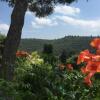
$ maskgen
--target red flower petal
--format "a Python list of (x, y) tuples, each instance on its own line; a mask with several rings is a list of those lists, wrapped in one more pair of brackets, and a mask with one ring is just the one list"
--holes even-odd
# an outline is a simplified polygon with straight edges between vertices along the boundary
[(99, 62), (100, 60), (100, 55), (95, 55), (93, 56), (92, 57), (92, 61), (97, 62)]
[(73, 68), (72, 64), (67, 64), (66, 67), (67, 69), (72, 70), (73, 70)]
[(88, 51), (90, 50), (85, 50), (83, 51), (82, 51), (78, 57), (77, 64), (80, 64), (82, 62), (88, 62), (91, 58), (92, 54)]
[(97, 62), (89, 61), (87, 65), (86, 64), (86, 69), (88, 72), (95, 71), (95, 72), (100, 71), (100, 62)]
[(97, 49), (100, 49), (100, 38), (96, 38), (92, 40), (90, 44), (91, 46)]
[(29, 54), (27, 52), (23, 51), (17, 51), (16, 54), (17, 57), (27, 57)]
[(81, 70), (83, 74), (86, 74), (87, 72), (86, 68), (84, 67), (82, 67)]
[(100, 55), (100, 49), (98, 49), (97, 51), (96, 49), (96, 54), (99, 55)]
[(93, 85), (92, 84), (91, 79), (90, 81), (91, 77), (95, 74), (95, 71), (93, 71), (89, 73), (88, 76), (87, 76), (84, 78), (84, 82), (89, 86)]

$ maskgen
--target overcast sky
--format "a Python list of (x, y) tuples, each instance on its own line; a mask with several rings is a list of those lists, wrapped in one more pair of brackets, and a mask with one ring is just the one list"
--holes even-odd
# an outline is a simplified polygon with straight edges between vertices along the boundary
[[(78, 0), (77, 4), (76, 2), (75, 2), (69, 6), (63, 5), (59, 5), (55, 6), (54, 12), (53, 14), (49, 16), (44, 18), (40, 18), (40, 19), (34, 16), (34, 13), (27, 11), (25, 18), (25, 24), (23, 29), (22, 38), (34, 38), (51, 39), (55, 39), (63, 37), (69, 35), (75, 35), (86, 36), (91, 35), (95, 36), (100, 35), (100, 0), (89, 0), (89, 2), (85, 2), (88, 0)], [(10, 18), (12, 10), (12, 8), (8, 7), (7, 3), (3, 2), (0, 2), (0, 32), (4, 33), (2, 34), (7, 34), (7, 32), (9, 28), (10, 22)]]

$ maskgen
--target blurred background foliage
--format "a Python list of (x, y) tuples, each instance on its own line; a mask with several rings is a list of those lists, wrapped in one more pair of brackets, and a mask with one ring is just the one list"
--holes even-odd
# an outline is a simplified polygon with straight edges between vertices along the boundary
[[(13, 97), (14, 99), (15, 100), (99, 100), (100, 98), (100, 77), (98, 78), (94, 76), (92, 79), (93, 85), (90, 87), (85, 84), (84, 84), (83, 80), (85, 76), (81, 73), (80, 69), (82, 65), (77, 65), (76, 63), (78, 54), (73, 52), (72, 51), (69, 55), (66, 51), (67, 50), (62, 49), (62, 52), (57, 55), (54, 54), (54, 48), (52, 44), (46, 44), (43, 46), (42, 53), (36, 51), (32, 52), (26, 57), (18, 57), (16, 58), (15, 71), (14, 78), (12, 82), (8, 82), (4, 80), (0, 79), (0, 90), (4, 92), (3, 93), (2, 98), (0, 95), (0, 100), (5, 100), (5, 96), (8, 97)], [(74, 70), (70, 70), (66, 69), (66, 64), (72, 64)], [(65, 66), (62, 70), (59, 65), (60, 64), (64, 64)], [(2, 42), (4, 39), (4, 37), (2, 37)]]

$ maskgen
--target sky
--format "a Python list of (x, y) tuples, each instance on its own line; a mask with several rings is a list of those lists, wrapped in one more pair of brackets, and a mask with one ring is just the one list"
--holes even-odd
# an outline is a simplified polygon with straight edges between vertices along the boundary
[[(48, 16), (49, 17), (41, 18), (35, 17), (34, 13), (27, 11), (25, 17), (25, 21), (22, 33), (22, 38), (33, 38), (50, 39), (55, 39), (65, 37), (63, 36), (73, 35), (78, 36), (76, 35), (83, 36), (96, 36), (100, 35), (100, 0), (88, 0), (88, 3), (87, 0), (78, 0), (78, 2), (75, 2), (69, 5), (57, 5), (55, 6), (53, 14)], [(6, 2), (0, 2), (0, 31), (1, 33), (6, 35), (10, 25), (10, 19), (13, 8), (9, 7)]]

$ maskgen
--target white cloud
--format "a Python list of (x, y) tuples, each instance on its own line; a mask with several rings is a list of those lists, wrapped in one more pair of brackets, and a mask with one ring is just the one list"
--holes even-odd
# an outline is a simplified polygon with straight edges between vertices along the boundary
[(26, 15), (32, 15), (32, 12), (28, 11), (27, 10)]
[(89, 29), (90, 28), (95, 29), (99, 29), (100, 27), (100, 20), (90, 20), (76, 19), (71, 17), (65, 16), (61, 16), (63, 17), (58, 16), (57, 18), (63, 21), (67, 24), (78, 26), (81, 28), (85, 28)]
[(80, 9), (78, 8), (73, 7), (64, 5), (58, 5), (60, 6), (56, 6), (54, 10), (56, 14), (57, 13), (67, 15), (75, 15), (80, 13)]
[(7, 30), (8, 32), (9, 26), (10, 25), (5, 24), (0, 24), (0, 31), (5, 34), (6, 34)]
[(36, 22), (32, 21), (31, 23), (33, 28), (41, 28), (41, 26), (39, 26)]
[[(63, 25), (62, 23), (64, 23), (64, 25), (68, 25), (72, 25), (72, 31), (74, 26), (75, 26), (76, 30), (79, 29), (83, 31), (87, 31), (93, 33), (91, 32), (95, 32), (95, 33), (100, 31), (100, 22), (99, 18), (98, 20), (91, 20), (93, 19), (89, 20), (79, 18), (80, 16), (80, 12), (81, 12), (80, 8), (68, 6), (66, 5), (57, 5), (59, 6), (55, 6), (54, 11), (54, 15), (51, 15), (51, 20), (50, 17), (42, 18), (33, 17), (34, 13), (33, 14), (29, 11), (28, 10), (26, 14), (30, 16), (33, 15), (31, 16), (35, 19), (33, 20), (32, 20), (31, 24), (33, 28), (38, 28), (49, 27), (54, 26), (58, 28), (57, 26), (59, 25), (59, 26), (64, 27), (62, 26), (61, 25), (61, 24)], [(79, 15), (78, 16), (78, 17), (75, 16)]]
[(33, 20), (32, 22), (32, 26), (35, 28), (39, 28), (45, 26), (55, 26), (59, 24), (53, 19), (45, 18), (35, 18), (34, 22)]

